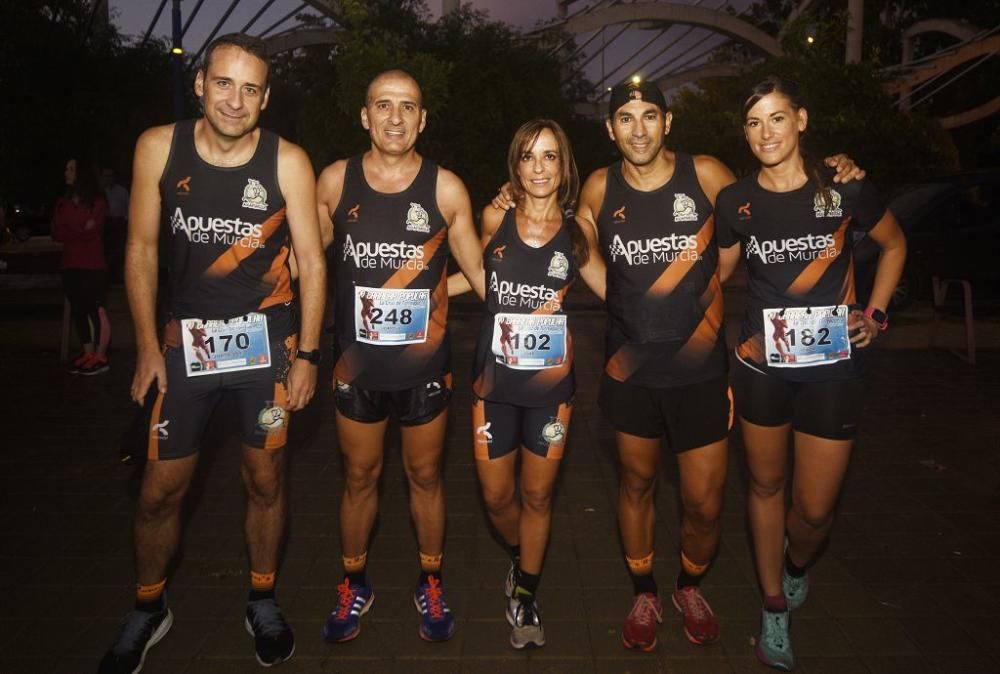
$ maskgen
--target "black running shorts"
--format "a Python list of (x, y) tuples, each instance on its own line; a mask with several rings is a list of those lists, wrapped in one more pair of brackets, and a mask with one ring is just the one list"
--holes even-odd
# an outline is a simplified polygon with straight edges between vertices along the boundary
[[(187, 457), (198, 452), (208, 423), (218, 402), (224, 394), (235, 399), (242, 442), (246, 446), (270, 450), (281, 449), (286, 445), (290, 414), (287, 410), (287, 378), (297, 347), (297, 334), (292, 332), (294, 322), (289, 311), (288, 315), (268, 316), (268, 336), (270, 345), (271, 365), (265, 368), (188, 377), (186, 373), (183, 348), (170, 346), (172, 339), (166, 338), (168, 345), (164, 352), (168, 386), (166, 394), (158, 394), (152, 410), (147, 453), (150, 460), (165, 460)], [(168, 325), (167, 332), (180, 329), (174, 322), (172, 327)]]
[(654, 388), (620, 382), (605, 374), (602, 379), (599, 396), (599, 404), (604, 414), (616, 431), (645, 438), (667, 437), (672, 449), (678, 453), (702, 447), (725, 439), (731, 426), (732, 406), (730, 390), (725, 376), (698, 383), (668, 388)]
[(347, 418), (363, 423), (375, 423), (385, 420), (391, 414), (396, 415), (401, 426), (415, 426), (428, 423), (436, 418), (447, 408), (451, 395), (451, 374), (446, 374), (441, 377), (411, 388), (397, 391), (379, 391), (364, 389), (335, 379), (335, 397), (337, 410)]
[(863, 406), (864, 380), (859, 377), (824, 381), (794, 382), (763, 373), (740, 361), (736, 366), (734, 381), (737, 407), (740, 417), (753, 424), (769, 427), (785, 425), (790, 422), (795, 431), (833, 440), (850, 440), (856, 436)]
[(476, 460), (488, 460), (500, 458), (522, 447), (543, 458), (559, 459), (563, 457), (572, 411), (572, 401), (540, 407), (526, 407), (474, 398), (472, 410), (474, 452)]

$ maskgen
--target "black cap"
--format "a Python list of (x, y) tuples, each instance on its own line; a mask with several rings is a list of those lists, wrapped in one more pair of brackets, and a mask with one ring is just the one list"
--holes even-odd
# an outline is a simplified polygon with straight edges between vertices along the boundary
[(609, 104), (609, 117), (613, 116), (619, 108), (633, 100), (645, 101), (656, 105), (666, 114), (667, 108), (665, 99), (661, 90), (651, 82), (645, 81), (636, 82), (631, 80), (617, 85), (612, 89)]

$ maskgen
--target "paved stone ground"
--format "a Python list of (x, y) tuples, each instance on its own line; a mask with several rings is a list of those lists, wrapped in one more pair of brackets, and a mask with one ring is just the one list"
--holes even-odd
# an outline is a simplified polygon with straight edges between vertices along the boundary
[[(468, 413), (471, 352), (478, 318), (473, 307), (456, 308), (452, 320), (456, 390), (448, 439), (446, 474), (448, 517), (445, 582), (459, 625), (454, 639), (442, 645), (421, 642), (411, 598), (417, 565), (396, 434), (391, 435), (370, 567), (378, 598), (356, 642), (331, 647), (319, 634), (339, 579), (339, 543), (336, 514), (343, 476), (327, 386), (292, 424), (290, 528), (279, 579), (279, 598), (298, 636), (296, 656), (281, 672), (663, 672), (712, 674), (767, 671), (753, 659), (751, 641), (758, 628), (759, 599), (745, 526), (745, 475), (738, 432), (733, 436), (722, 549), (703, 587), (722, 623), (722, 643), (695, 648), (682, 636), (678, 614), (668, 609), (655, 653), (631, 653), (620, 646), (620, 624), (630, 604), (630, 583), (620, 554), (615, 517), (617, 479), (611, 432), (594, 404), (601, 362), (604, 316), (583, 299), (573, 317), (581, 386), (556, 500), (552, 539), (539, 595), (548, 639), (547, 647), (527, 654), (510, 649), (501, 588), (507, 565), (502, 549), (489, 534), (475, 480)], [(813, 570), (814, 590), (791, 624), (800, 673), (832, 673), (1000, 672), (1000, 365), (999, 343), (985, 344), (974, 368), (942, 350), (897, 347), (924, 343), (925, 314), (896, 317), (893, 330), (872, 359), (865, 419), (829, 549)], [(130, 470), (118, 464), (118, 437), (134, 410), (126, 395), (134, 358), (121, 294), (112, 294), (111, 311), (117, 334), (111, 374), (88, 379), (65, 375), (57, 361), (59, 291), (37, 290), (0, 293), (4, 437), (0, 460), (0, 673), (93, 672), (132, 597)], [(237, 466), (237, 444), (223, 406), (219, 408), (188, 509), (183, 547), (169, 590), (176, 626), (150, 653), (144, 673), (220, 673), (259, 671), (241, 621), (249, 575), (241, 530), (244, 499)], [(677, 569), (678, 514), (675, 465), (667, 453), (657, 499), (657, 575), (668, 588)], [(739, 290), (731, 299), (730, 325), (738, 323)]]

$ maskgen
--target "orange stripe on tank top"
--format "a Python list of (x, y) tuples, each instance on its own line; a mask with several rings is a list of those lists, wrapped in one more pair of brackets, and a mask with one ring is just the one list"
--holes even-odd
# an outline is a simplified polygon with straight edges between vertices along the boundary
[(718, 331), (722, 324), (724, 311), (724, 300), (717, 274), (712, 279), (705, 293), (713, 293), (711, 302), (705, 312), (704, 316), (684, 346), (674, 355), (674, 359), (703, 359), (712, 349), (718, 338)]
[(819, 280), (835, 260), (838, 259), (844, 248), (844, 241), (846, 230), (851, 218), (847, 217), (842, 222), (840, 226), (834, 233), (834, 246), (838, 252), (838, 256), (813, 260), (799, 275), (785, 291), (789, 294), (800, 297), (806, 295), (814, 289)]
[(263, 282), (274, 285), (272, 292), (264, 298), (258, 308), (262, 309), (279, 304), (287, 303), (293, 301), (293, 294), (291, 288), (291, 278), (289, 270), (286, 264), (289, 256), (289, 247), (282, 246), (279, 254), (275, 257), (269, 270), (263, 277)]
[[(698, 261), (698, 259), (692, 260), (685, 259), (672, 262), (650, 287), (648, 294), (652, 296), (664, 296), (670, 294)], [(714, 231), (714, 214), (709, 216), (697, 234), (697, 257), (700, 258), (711, 242)]]
[[(398, 270), (381, 286), (386, 289), (398, 289), (407, 288), (419, 274), (423, 273), (423, 268), (419, 269), (411, 269), (403, 267)], [(433, 259), (434, 255), (445, 239), (447, 232), (447, 228), (442, 228), (430, 239), (421, 246), (423, 250), (423, 262), (428, 263)]]
[[(243, 237), (218, 257), (204, 273), (208, 276), (220, 277), (228, 275), (238, 267), (241, 262), (255, 252), (257, 248), (251, 247), (250, 242), (254, 241), (257, 237)], [(258, 241), (264, 242), (273, 235), (285, 217), (285, 208), (282, 208), (269, 217), (261, 226), (261, 234)]]

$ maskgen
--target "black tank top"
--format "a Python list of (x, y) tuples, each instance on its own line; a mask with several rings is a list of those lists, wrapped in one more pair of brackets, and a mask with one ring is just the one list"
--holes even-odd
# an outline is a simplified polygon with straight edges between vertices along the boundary
[(575, 390), (572, 340), (563, 306), (566, 293), (579, 273), (573, 256), (571, 236), (566, 221), (545, 246), (534, 248), (523, 242), (517, 230), (515, 209), (510, 209), (484, 251), (487, 292), (484, 315), (476, 350), (473, 389), (477, 396), (491, 401), (533, 407), (562, 403), (571, 399)]
[(700, 187), (691, 155), (677, 152), (673, 177), (660, 188), (645, 193), (628, 186), (619, 163), (608, 168), (605, 197), (598, 219), (599, 242), (607, 264), (607, 309), (609, 316), (606, 345), (606, 373), (616, 380), (660, 389), (703, 381), (723, 375), (728, 367), (723, 333), (723, 299), (718, 274), (718, 257), (712, 205)]
[(288, 261), (290, 234), (285, 215), (285, 204), (277, 179), (278, 135), (260, 128), (257, 147), (250, 161), (239, 167), (220, 167), (209, 164), (197, 154), (194, 139), (195, 120), (185, 120), (175, 125), (169, 157), (159, 186), (161, 198), (161, 227), (168, 233), (169, 285), (169, 311), (173, 318), (225, 319), (254, 311), (287, 304), (293, 299)]
[(438, 166), (425, 158), (412, 184), (401, 192), (388, 194), (375, 191), (366, 183), (360, 155), (348, 159), (341, 200), (333, 215), (335, 237), (331, 252), (335, 286), (335, 380), (372, 390), (400, 390), (414, 387), (449, 372), (449, 345), (446, 327), (448, 306), (447, 285), (447, 262), (449, 254), (446, 221), (438, 209), (436, 195)]

